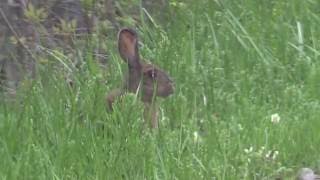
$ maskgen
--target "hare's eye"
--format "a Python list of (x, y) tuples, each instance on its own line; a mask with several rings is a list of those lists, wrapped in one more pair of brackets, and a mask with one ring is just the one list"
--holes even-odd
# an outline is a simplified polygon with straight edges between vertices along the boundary
[(156, 70), (154, 69), (150, 69), (152, 70), (147, 71), (147, 74), (150, 78), (155, 79), (157, 76)]

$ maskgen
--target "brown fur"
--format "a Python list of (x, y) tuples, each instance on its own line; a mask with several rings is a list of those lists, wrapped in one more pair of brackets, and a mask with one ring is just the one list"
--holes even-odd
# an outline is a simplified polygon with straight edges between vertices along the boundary
[(141, 100), (145, 104), (144, 114), (145, 120), (149, 125), (149, 121), (151, 121), (151, 125), (154, 129), (158, 127), (158, 118), (157, 120), (158, 109), (155, 102), (157, 96), (162, 97), (166, 97), (170, 95), (174, 92), (174, 84), (170, 77), (168, 76), (166, 72), (152, 64), (148, 64), (144, 63), (140, 60), (138, 44), (138, 35), (133, 29), (124, 28), (119, 31), (118, 38), (118, 46), (120, 55), (124, 61), (128, 64), (128, 75), (126, 79), (122, 88), (115, 89), (110, 92), (107, 96), (107, 100), (108, 108), (112, 111), (112, 105), (116, 98), (123, 95), (126, 92), (135, 93), (140, 94)]

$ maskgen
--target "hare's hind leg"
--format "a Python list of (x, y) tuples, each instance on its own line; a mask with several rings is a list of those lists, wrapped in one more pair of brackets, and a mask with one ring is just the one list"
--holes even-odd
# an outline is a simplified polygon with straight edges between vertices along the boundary
[(116, 99), (117, 98), (123, 95), (123, 91), (119, 89), (115, 89), (113, 90), (108, 94), (106, 98), (107, 104), (108, 107), (107, 107), (109, 111), (112, 111), (113, 109), (112, 104), (113, 106), (113, 103)]

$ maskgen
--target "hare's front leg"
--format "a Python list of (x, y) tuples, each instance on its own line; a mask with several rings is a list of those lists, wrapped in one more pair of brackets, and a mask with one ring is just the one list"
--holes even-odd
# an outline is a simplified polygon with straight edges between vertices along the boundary
[(155, 129), (158, 128), (159, 123), (158, 122), (158, 107), (155, 102), (151, 102), (153, 103), (145, 103), (144, 115), (144, 119), (145, 123), (147, 126), (148, 127), (150, 127), (150, 121), (151, 123), (151, 127)]

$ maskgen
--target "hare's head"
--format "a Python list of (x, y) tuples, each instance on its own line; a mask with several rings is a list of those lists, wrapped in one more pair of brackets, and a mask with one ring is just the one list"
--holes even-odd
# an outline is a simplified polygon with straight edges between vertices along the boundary
[(166, 72), (155, 66), (156, 65), (142, 63), (139, 56), (138, 39), (137, 33), (131, 29), (123, 28), (125, 29), (120, 30), (118, 37), (118, 41), (119, 51), (122, 58), (128, 65), (129, 69), (129, 72), (125, 87), (131, 92), (136, 92), (139, 87), (142, 92), (142, 100), (145, 102), (150, 102), (154, 96), (166, 97), (173, 93), (174, 89), (174, 84), (173, 82)]

